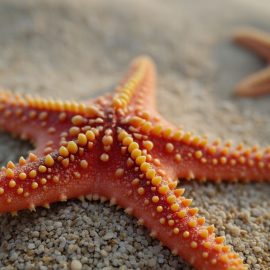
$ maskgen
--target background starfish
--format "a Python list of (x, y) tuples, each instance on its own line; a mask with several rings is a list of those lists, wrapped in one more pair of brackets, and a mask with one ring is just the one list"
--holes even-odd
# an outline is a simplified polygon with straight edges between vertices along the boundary
[[(255, 29), (249, 28), (251, 29), (244, 29), (237, 32), (234, 37), (235, 42), (251, 50), (260, 57), (267, 62), (269, 66), (270, 61), (270, 36), (268, 33)], [(268, 65), (267, 67), (260, 71), (249, 76), (243, 80), (236, 86), (235, 90), (238, 95), (243, 96), (257, 96), (265, 94), (270, 93), (270, 68)]]
[(34, 211), (36, 206), (44, 206), (48, 208), (50, 203), (83, 196), (94, 197), (103, 201), (107, 200), (124, 208), (126, 212), (137, 217), (141, 223), (151, 230), (151, 235), (158, 238), (176, 254), (178, 254), (198, 269), (246, 269), (239, 257), (231, 251), (229, 246), (223, 245), (224, 237), (214, 237), (214, 226), (204, 227), (205, 218), (196, 216), (199, 209), (190, 207), (192, 200), (183, 197), (184, 189), (176, 189), (178, 178), (219, 181), (258, 181), (270, 179), (270, 149), (247, 148), (240, 145), (233, 147), (229, 141), (223, 144), (218, 140), (209, 143), (206, 138), (195, 136), (190, 132), (179, 130), (165, 120), (157, 113), (154, 100), (155, 82), (155, 69), (151, 60), (143, 56), (134, 61), (127, 76), (116, 88), (116, 92), (112, 97), (108, 95), (86, 103), (65, 102), (15, 95), (9, 92), (2, 92), (0, 97), (2, 116), (0, 120), (1, 126), (6, 130), (33, 141), (36, 146), (35, 154), (30, 153), (27, 161), (22, 156), (16, 166), (11, 160), (2, 169), (0, 176), (0, 212), (12, 212), (27, 208)]

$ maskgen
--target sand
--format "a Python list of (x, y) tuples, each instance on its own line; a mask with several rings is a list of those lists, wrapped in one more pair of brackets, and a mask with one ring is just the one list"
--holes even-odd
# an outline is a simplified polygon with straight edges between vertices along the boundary
[[(231, 43), (232, 33), (238, 28), (247, 25), (269, 30), (270, 5), (268, 0), (255, 1), (231, 0), (225, 1), (205, 0), (203, 5), (197, 1), (162, 0), (112, 1), (98, 0), (88, 1), (13, 1), (7, 0), (0, 2), (0, 86), (18, 91), (38, 94), (42, 96), (77, 100), (91, 98), (112, 90), (123, 74), (132, 58), (140, 54), (150, 54), (157, 63), (159, 75), (157, 99), (160, 112), (171, 121), (199, 134), (207, 133), (211, 137), (230, 138), (238, 142), (266, 145), (269, 141), (270, 127), (270, 96), (256, 99), (239, 99), (232, 94), (233, 85), (246, 75), (262, 67), (263, 63), (253, 55)], [(21, 211), (18, 217), (0, 216), (0, 269), (174, 269), (192, 269), (150, 237), (145, 229), (136, 224), (136, 220), (126, 215), (121, 209), (97, 202), (82, 202), (75, 200), (65, 203), (54, 204), (50, 210), (39, 208), (36, 213)], [(270, 233), (270, 188), (269, 184), (201, 184), (191, 182), (182, 184), (210, 223), (215, 223), (219, 234), (226, 236), (227, 240), (254, 270), (270, 269), (269, 251)], [(2, 133), (0, 137), (0, 157), (2, 164), (11, 159), (16, 160), (22, 154), (26, 154), (32, 146)]]

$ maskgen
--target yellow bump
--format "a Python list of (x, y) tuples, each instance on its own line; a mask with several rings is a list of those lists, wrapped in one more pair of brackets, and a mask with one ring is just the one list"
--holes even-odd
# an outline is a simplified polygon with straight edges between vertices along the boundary
[(33, 182), (31, 185), (32, 189), (34, 189), (38, 188), (38, 183), (37, 182)]
[(169, 195), (167, 198), (167, 202), (170, 204), (174, 203), (176, 201), (176, 197), (173, 195)]
[(137, 189), (138, 194), (143, 195), (145, 192), (144, 188), (142, 187), (141, 187)]
[(25, 180), (27, 176), (24, 172), (23, 172), (19, 174), (19, 179), (21, 180)]
[(183, 135), (183, 131), (182, 130), (178, 130), (178, 132), (177, 130), (173, 136), (173, 139), (176, 140), (180, 140), (181, 139)]
[(212, 161), (213, 165), (217, 165), (218, 163), (218, 161), (215, 157)]
[(17, 194), (22, 194), (24, 190), (23, 191), (23, 187), (22, 189), (21, 187), (17, 189)]
[(151, 179), (156, 176), (154, 175), (156, 174), (154, 169), (148, 169), (146, 172), (146, 177), (147, 179)]
[(157, 203), (159, 201), (159, 197), (157, 196), (153, 196), (152, 198), (152, 202)]
[(137, 165), (140, 165), (145, 162), (146, 158), (145, 156), (141, 156), (137, 157), (135, 161)]
[(226, 245), (225, 244), (222, 248), (222, 251), (225, 252), (229, 252), (230, 250), (230, 246)]
[(29, 173), (29, 177), (31, 178), (35, 178), (37, 174), (37, 171), (35, 170), (31, 170)]
[(200, 237), (206, 239), (208, 236), (208, 232), (205, 228), (203, 231), (202, 229), (199, 233)]
[(186, 132), (182, 138), (183, 142), (187, 143), (188, 144), (190, 142), (191, 138), (191, 134), (192, 133), (188, 132), (187, 133)]
[(185, 231), (183, 234), (184, 239), (185, 238), (188, 238), (190, 234), (188, 231)]
[(0, 194), (1, 196), (4, 192), (4, 190), (1, 186), (0, 188)]
[(192, 199), (183, 199), (182, 202), (181, 202), (184, 207), (187, 207), (191, 205), (192, 201)]
[(198, 159), (202, 157), (203, 155), (202, 151), (198, 150), (200, 151), (196, 151), (195, 153), (195, 157)]
[(152, 125), (151, 123), (146, 121), (142, 126), (141, 129), (143, 132), (148, 132), (150, 129), (151, 131)]
[(178, 197), (182, 196), (184, 194), (185, 190), (184, 188), (178, 188), (180, 189), (175, 189), (174, 192), (175, 196)]
[(20, 157), (19, 161), (19, 165), (22, 166), (26, 164), (26, 160), (22, 157)]
[(177, 180), (173, 180), (175, 181), (169, 183), (168, 185), (171, 190), (174, 190), (176, 188), (177, 184)]
[(188, 226), (191, 228), (193, 228), (197, 226), (197, 221), (194, 219), (193, 219), (188, 222)]
[(69, 155), (69, 151), (68, 150), (65, 146), (61, 146), (59, 149), (59, 154), (64, 157), (67, 157)]
[(105, 135), (104, 137), (103, 135), (102, 141), (103, 145), (107, 146), (112, 144), (113, 142), (113, 137), (109, 135)]
[(226, 239), (222, 236), (217, 237), (215, 238), (215, 242), (218, 244), (222, 244), (225, 240)]
[(211, 247), (211, 243), (208, 241), (206, 242), (205, 243), (204, 241), (203, 246), (208, 249)]
[(7, 167), (6, 174), (7, 178), (13, 178), (14, 177), (14, 173), (12, 169), (8, 168)]
[(95, 137), (95, 135), (93, 131), (89, 130), (86, 132), (86, 136), (89, 141), (94, 141)]
[(118, 98), (114, 98), (112, 104), (114, 108), (118, 109), (122, 107), (123, 105), (122, 101), (120, 101), (122, 100)]
[(203, 252), (202, 254), (203, 258), (207, 258), (209, 255), (209, 253), (207, 252)]
[(133, 142), (133, 139), (129, 136), (128, 136), (124, 138), (123, 141), (123, 145), (128, 146)]
[(196, 243), (198, 242), (192, 241), (190, 245), (192, 249), (193, 248), (197, 248), (198, 244)]
[(80, 162), (80, 166), (84, 169), (86, 169), (88, 166), (88, 162), (85, 160), (81, 160)]
[(205, 217), (200, 217), (197, 219), (198, 225), (202, 226), (203, 224), (204, 226), (205, 221)]
[(33, 162), (37, 161), (37, 159), (38, 159), (36, 155), (32, 153), (30, 153), (29, 156), (29, 160)]
[(160, 186), (158, 190), (159, 193), (163, 195), (164, 195), (169, 191), (169, 187), (165, 185), (161, 186)]
[(160, 218), (159, 222), (160, 220), (160, 224), (165, 224), (166, 221), (165, 218)]
[(78, 138), (78, 144), (81, 146), (85, 146), (87, 143), (87, 138), (85, 134), (81, 133), (79, 134), (77, 140)]
[(163, 211), (163, 207), (161, 206), (157, 206), (156, 210), (158, 211), (156, 212), (160, 212), (159, 213)]
[(109, 155), (105, 153), (104, 153), (100, 156), (100, 160), (104, 162), (107, 162), (109, 159)]
[(169, 221), (168, 219), (168, 224), (169, 226), (173, 226), (175, 224), (174, 220), (170, 219)]
[(49, 166), (50, 167), (54, 165), (54, 160), (50, 154), (48, 154), (45, 158), (44, 162), (46, 166)]
[(67, 145), (67, 149), (69, 153), (70, 152), (72, 154), (73, 154), (77, 153), (78, 149), (78, 148), (77, 144), (73, 141), (69, 141)]
[(193, 216), (197, 214), (198, 212), (198, 208), (190, 208), (188, 211), (191, 216)]
[(45, 185), (47, 183), (47, 179), (46, 178), (42, 178), (40, 181), (42, 185)]
[(149, 163), (145, 162), (143, 162), (140, 167), (141, 171), (146, 172), (151, 168), (149, 167), (151, 167)]
[(228, 263), (229, 261), (229, 259), (227, 255), (225, 254), (224, 254), (220, 256), (219, 259), (221, 261), (224, 263)]
[(179, 205), (176, 203), (175, 203), (171, 205), (171, 209), (173, 212), (177, 212), (179, 209)]
[(133, 142), (128, 146), (128, 150), (130, 154), (131, 153), (135, 150), (139, 148), (139, 147), (138, 143), (134, 142)]
[(7, 167), (11, 169), (14, 169), (15, 168), (15, 164), (11, 161), (10, 160), (7, 164)]
[(154, 145), (153, 144), (151, 141), (143, 141), (143, 143), (144, 149), (145, 147), (148, 151), (152, 150)]
[(135, 116), (133, 117), (129, 120), (129, 122), (130, 124), (136, 127), (138, 127), (141, 123), (143, 120), (139, 117)]
[(163, 133), (163, 137), (165, 138), (169, 138), (171, 136), (172, 130), (169, 128), (168, 128), (164, 130)]
[(178, 212), (177, 213), (178, 217), (180, 218), (184, 218), (186, 215), (186, 210), (182, 210)]
[(230, 165), (235, 166), (236, 164), (236, 160), (235, 159), (231, 159), (230, 161)]
[(225, 157), (221, 157), (220, 160), (221, 164), (223, 164), (223, 165), (227, 163), (227, 158)]
[(128, 136), (127, 132), (123, 130), (122, 129), (118, 136), (118, 139), (121, 141), (123, 141), (124, 138)]
[(66, 158), (62, 160), (61, 163), (65, 168), (67, 168), (69, 164), (69, 158)]
[(80, 130), (80, 128), (76, 127), (72, 127), (69, 129), (69, 133), (71, 136), (75, 136), (79, 134)]
[(161, 183), (162, 179), (160, 176), (155, 176), (154, 179), (153, 177), (151, 181), (152, 185), (157, 186)]
[[(66, 116), (67, 116), (65, 112), (61, 112), (63, 113), (60, 113), (58, 117), (59, 119), (59, 120), (63, 122), (66, 118)], [(61, 105), (60, 101), (57, 105), (60, 107)]]
[(38, 167), (38, 171), (42, 173), (44, 173), (48, 170), (47, 169), (45, 166), (41, 165)]
[(181, 155), (180, 154), (176, 154), (174, 157), (174, 158), (176, 162), (180, 162), (181, 160)]
[(220, 252), (222, 249), (222, 245), (217, 244), (217, 245), (214, 244), (213, 246), (215, 247), (213, 247), (215, 251)]
[(14, 188), (16, 186), (16, 182), (14, 180), (10, 180), (9, 182), (9, 186), (10, 188)]
[(140, 156), (141, 156), (141, 152), (142, 154), (141, 150), (137, 149), (136, 149), (131, 152), (131, 156), (134, 160), (135, 159)]
[(215, 229), (214, 225), (210, 225), (212, 226), (208, 226), (207, 229), (210, 235), (211, 234), (213, 233)]
[(79, 126), (85, 123), (85, 118), (81, 117), (83, 116), (77, 115), (73, 117), (72, 118), (71, 120), (74, 125)]
[(115, 172), (115, 176), (118, 177), (122, 177), (124, 174), (124, 169), (122, 168), (118, 168)]
[(192, 143), (194, 146), (198, 146), (199, 145), (201, 141), (200, 137), (196, 136), (195, 136), (192, 141)]
[(174, 228), (173, 231), (174, 234), (179, 234), (179, 229), (178, 228)]
[(208, 148), (208, 152), (213, 155), (216, 153), (217, 149), (215, 146), (211, 146)]
[(171, 143), (167, 143), (165, 147), (166, 152), (171, 153), (172, 153), (174, 149), (174, 145)]
[(134, 178), (136, 179), (133, 179), (131, 183), (133, 184), (131, 185), (135, 185), (134, 186), (139, 184), (140, 180), (138, 178)]
[(159, 125), (156, 126), (155, 125), (151, 131), (152, 134), (157, 135), (157, 136), (161, 134), (162, 129), (163, 128)]

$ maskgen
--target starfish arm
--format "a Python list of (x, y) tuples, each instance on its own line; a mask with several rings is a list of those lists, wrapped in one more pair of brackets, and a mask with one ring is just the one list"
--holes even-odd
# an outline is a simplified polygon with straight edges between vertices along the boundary
[(208, 180), (217, 181), (270, 181), (270, 148), (260, 149), (256, 147), (251, 148), (245, 147), (241, 144), (235, 147), (232, 146), (231, 142), (227, 142), (222, 145), (220, 140), (216, 140), (211, 143), (205, 138), (192, 135), (192, 133), (170, 128), (164, 129), (159, 125), (152, 125), (150, 122), (138, 117), (129, 118), (129, 122), (133, 125), (134, 129), (144, 133), (148, 138), (152, 145), (151, 153), (158, 157), (168, 168), (173, 168), (174, 173), (174, 177), (190, 179), (195, 178), (202, 181)]
[(117, 111), (121, 111), (125, 112), (127, 109), (137, 111), (147, 107), (150, 112), (155, 111), (155, 85), (156, 77), (155, 66), (151, 59), (147, 57), (142, 56), (135, 59), (132, 63), (129, 71), (127, 75), (121, 83), (116, 87), (116, 91), (112, 103), (112, 107)]
[(259, 56), (265, 59), (269, 62), (270, 62), (270, 35), (264, 32), (260, 31), (259, 30), (250, 28), (251, 29), (247, 29), (239, 30), (234, 36), (234, 41), (239, 44), (251, 50)]
[(32, 156), (32, 160), (27, 160), (21, 159), (16, 166), (12, 161), (8, 162), (7, 167), (3, 167), (0, 173), (0, 212), (14, 212), (24, 209), (35, 209), (36, 206), (43, 206), (47, 207), (51, 203), (59, 201), (64, 201), (70, 198), (75, 198), (89, 194), (100, 194), (102, 190), (106, 188), (105, 178), (112, 177), (110, 170), (106, 169), (106, 164), (97, 154), (100, 148), (100, 143), (99, 136), (101, 129), (97, 128), (92, 128), (80, 133), (76, 136), (70, 135), (67, 139), (58, 150), (39, 158)]
[[(151, 236), (158, 238), (161, 242), (172, 250), (174, 254), (177, 254), (189, 262), (197, 269), (213, 270), (216, 269), (222, 270), (229, 269), (246, 269), (241, 259), (227, 246), (223, 245), (224, 238), (220, 237), (215, 237), (213, 226), (204, 226), (205, 220), (203, 217), (195, 217), (199, 209), (190, 207), (191, 200), (183, 197), (184, 189), (175, 189), (175, 186), (170, 185), (170, 175), (164, 172), (165, 167), (156, 160), (154, 155), (149, 155), (148, 147), (141, 140), (137, 140), (134, 136), (124, 130), (120, 130), (118, 137), (123, 149), (122, 156), (125, 155), (128, 162), (123, 165), (123, 170), (121, 176), (119, 173), (119, 179), (128, 191), (116, 198), (116, 202), (126, 209), (126, 212), (135, 216), (139, 219), (139, 223), (144, 224), (151, 232)], [(125, 173), (133, 171), (133, 173)], [(128, 194), (127, 198), (124, 194)]]
[(249, 76), (240, 82), (235, 88), (236, 94), (240, 96), (248, 96), (252, 97), (253, 96), (257, 96), (265, 94), (270, 93), (270, 67), (268, 67), (264, 69)]
[(61, 133), (65, 131), (69, 125), (72, 118), (79, 113), (83, 115), (94, 117), (100, 113), (98, 108), (95, 104), (89, 105), (85, 105), (81, 103), (73, 102), (62, 102), (53, 100), (49, 100), (27, 96), (24, 97), (18, 94), (14, 94), (8, 91), (0, 91), (0, 108), (1, 112), (0, 117), (0, 122), (1, 128), (16, 135), (20, 135), (21, 139), (30, 139), (36, 146), (35, 154), (46, 154), (52, 152), (53, 149), (58, 146), (59, 136)]

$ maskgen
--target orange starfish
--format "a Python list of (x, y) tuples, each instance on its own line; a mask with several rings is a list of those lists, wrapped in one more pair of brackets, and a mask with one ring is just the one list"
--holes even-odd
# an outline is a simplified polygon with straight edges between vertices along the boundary
[(255, 29), (247, 29), (239, 31), (235, 34), (234, 41), (252, 50), (259, 56), (263, 58), (268, 63), (268, 67), (264, 68), (264, 69), (249, 76), (243, 80), (236, 86), (235, 90), (238, 95), (243, 96), (257, 96), (265, 94), (270, 93), (270, 65), (269, 67), (270, 61), (270, 35), (266, 33), (259, 31)]
[(197, 217), (198, 209), (190, 207), (192, 200), (183, 196), (184, 188), (176, 188), (178, 178), (219, 181), (255, 181), (270, 180), (270, 149), (245, 148), (241, 145), (233, 147), (230, 142), (223, 144), (218, 140), (209, 142), (204, 138), (177, 129), (161, 117), (156, 110), (154, 97), (155, 93), (155, 66), (149, 58), (141, 57), (134, 61), (127, 76), (117, 87), (114, 95), (107, 95), (85, 103), (52, 101), (28, 96), (23, 97), (6, 91), (0, 93), (0, 124), (6, 130), (20, 135), (24, 138), (33, 140), (37, 147), (35, 153), (31, 153), (26, 161), (22, 156), (16, 165), (11, 161), (0, 171), (0, 212), (13, 212), (23, 209), (34, 210), (36, 206), (49, 207), (49, 203), (85, 196), (99, 198), (103, 201), (109, 199), (111, 203), (125, 208), (127, 213), (133, 215), (151, 231), (151, 235), (158, 238), (161, 242), (196, 268), (202, 270), (238, 270), (247, 269), (241, 258), (226, 245), (223, 237), (215, 237), (214, 226), (205, 226), (205, 217)]

